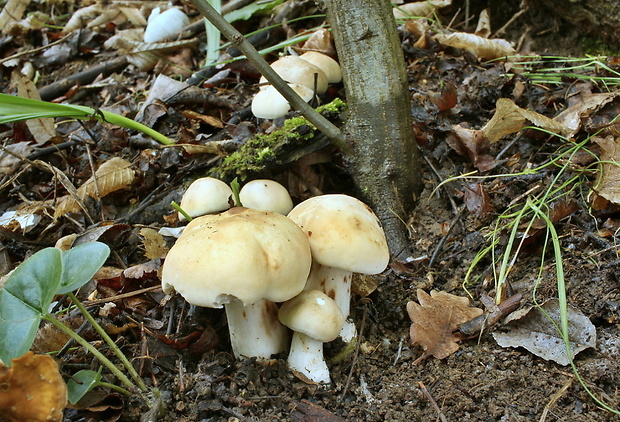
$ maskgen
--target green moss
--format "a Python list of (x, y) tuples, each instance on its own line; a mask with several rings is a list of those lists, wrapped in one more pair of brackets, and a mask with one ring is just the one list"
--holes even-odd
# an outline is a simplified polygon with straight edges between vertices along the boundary
[[(236, 177), (245, 181), (250, 175), (262, 173), (265, 168), (283, 164), (279, 159), (295, 150), (303, 147), (313, 140), (318, 134), (317, 129), (303, 117), (299, 116), (288, 119), (284, 122), (283, 126), (270, 134), (260, 134), (249, 140), (239, 149), (222, 160), (221, 164), (210, 172), (211, 176), (224, 180), (231, 180)], [(342, 100), (336, 99), (329, 103), (315, 109), (327, 118), (333, 121), (337, 120), (341, 112), (345, 109), (346, 105)]]
[(585, 53), (589, 55), (615, 56), (620, 55), (620, 51), (612, 46), (606, 43), (601, 39), (589, 37), (585, 37), (582, 42), (582, 47)]

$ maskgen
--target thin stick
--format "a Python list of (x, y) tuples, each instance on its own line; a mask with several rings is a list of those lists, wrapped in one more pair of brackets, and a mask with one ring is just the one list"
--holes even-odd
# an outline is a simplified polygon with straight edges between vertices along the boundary
[(433, 398), (423, 383), (422, 381), (418, 382), (419, 387), (437, 413), (439, 418), (442, 422), (448, 422), (447, 418), (445, 416), (442, 412)]
[(344, 154), (351, 150), (345, 139), (344, 135), (337, 127), (324, 117), (317, 112), (289, 87), (289, 86), (273, 69), (262, 57), (254, 47), (245, 39), (241, 33), (230, 24), (205, 0), (191, 0), (195, 6), (227, 39), (243, 53), (258, 70), (282, 95), (285, 99), (319, 130), (327, 136)]

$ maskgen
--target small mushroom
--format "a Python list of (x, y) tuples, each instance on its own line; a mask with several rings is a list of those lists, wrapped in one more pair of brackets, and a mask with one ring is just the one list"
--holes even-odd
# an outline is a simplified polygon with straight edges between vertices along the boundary
[(174, 289), (193, 305), (215, 308), (225, 307), (233, 352), (236, 357), (255, 357), (268, 360), (272, 355), (286, 350), (289, 337), (288, 330), (277, 319), (278, 308), (274, 302), (283, 302), (297, 295), (304, 287), (311, 264), (310, 250), (306, 236), (296, 224), (286, 217), (274, 212), (235, 207), (223, 213), (198, 217), (190, 222), (181, 236), (167, 254), (162, 271), (162, 290), (170, 294)]
[(311, 63), (320, 69), (324, 72), (327, 78), (328, 83), (337, 83), (341, 82), (342, 78), (341, 68), (337, 61), (326, 55), (315, 51), (308, 51), (299, 56), (302, 59), (307, 61)]
[[(206, 177), (197, 179), (191, 183), (183, 195), (180, 206), (189, 216), (193, 218), (207, 214), (225, 211), (230, 208), (229, 200), (233, 194), (231, 189), (224, 181), (210, 177)], [(186, 218), (180, 213), (179, 218), (183, 222)]]
[[(385, 269), (389, 261), (389, 251), (383, 230), (377, 217), (367, 205), (355, 198), (340, 194), (334, 194), (313, 197), (295, 206), (287, 216), (302, 228), (308, 237), (312, 253), (313, 263), (306, 289), (316, 289), (324, 292), (337, 303), (347, 319), (350, 309), (352, 273), (377, 274)], [(340, 334), (344, 342), (350, 342), (356, 335), (355, 325), (347, 320)]]
[[(259, 118), (270, 119), (274, 119), (285, 116), (290, 111), (291, 107), (289, 103), (274, 86), (269, 85), (264, 89), (260, 90), (254, 97), (251, 104), (252, 113)], [(313, 91), (309, 88), (305, 86), (297, 84), (288, 84), (304, 101), (309, 102), (313, 96)]]
[[(322, 94), (326, 92), (328, 83), (326, 75), (321, 69), (307, 61), (296, 56), (283, 56), (270, 65), (278, 75), (287, 82), (291, 84), (297, 84), (302, 85), (314, 91), (315, 87), (315, 78), (316, 80), (316, 94)], [(261, 77), (260, 83), (266, 83), (267, 81), (265, 77)]]
[(182, 11), (175, 7), (166, 10), (160, 13), (161, 8), (157, 7), (149, 14), (148, 23), (144, 35), (144, 41), (147, 43), (154, 43), (166, 40), (180, 31), (190, 23), (188, 16)]
[(329, 371), (323, 355), (323, 344), (334, 340), (338, 335), (344, 323), (344, 316), (336, 303), (321, 291), (317, 290), (306, 290), (284, 303), (279, 310), (279, 320), (294, 331), (288, 358), (288, 364), (290, 369), (297, 372), (314, 382), (327, 384), (331, 382)]
[(276, 181), (264, 179), (256, 179), (245, 184), (241, 189), (239, 193), (241, 204), (245, 207), (260, 210), (273, 211), (285, 215), (289, 213), (293, 207), (293, 202), (286, 188)]

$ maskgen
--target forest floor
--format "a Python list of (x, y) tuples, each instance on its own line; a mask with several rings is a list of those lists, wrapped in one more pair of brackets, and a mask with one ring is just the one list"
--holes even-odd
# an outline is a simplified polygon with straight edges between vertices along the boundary
[[(0, 211), (20, 209), (40, 219), (28, 229), (4, 222), (0, 229), (4, 274), (38, 250), (72, 234), (107, 243), (114, 252), (101, 273), (78, 296), (103, 308), (98, 316), (137, 367), (145, 380), (161, 392), (159, 412), (148, 408), (143, 401), (98, 388), (77, 405), (65, 410), (65, 420), (256, 421), (613, 421), (620, 417), (597, 403), (593, 397), (620, 410), (620, 259), (618, 253), (620, 209), (613, 193), (596, 189), (615, 180), (601, 176), (602, 161), (614, 161), (613, 143), (620, 141), (620, 125), (614, 123), (620, 100), (613, 94), (581, 111), (568, 140), (539, 129), (518, 129), (489, 144), (478, 131), (493, 118), (498, 98), (511, 99), (516, 108), (552, 118), (565, 109), (617, 89), (617, 76), (598, 65), (568, 71), (573, 62), (549, 58), (555, 56), (584, 57), (583, 40), (576, 31), (532, 6), (500, 36), (519, 46), (519, 53), (548, 55), (529, 70), (554, 68), (554, 73), (581, 73), (544, 82), (520, 71), (509, 61), (480, 62), (473, 54), (430, 41), (424, 48), (413, 47), (418, 37), (400, 28), (409, 77), (424, 187), (407, 223), (415, 254), (406, 262), (394, 262), (368, 286), (357, 283), (350, 313), (360, 332), (358, 347), (341, 361), (329, 364), (333, 381), (328, 387), (304, 383), (287, 369), (285, 355), (267, 365), (232, 358), (223, 310), (191, 310), (181, 297), (162, 294), (158, 272), (172, 237), (159, 255), (146, 245), (144, 229), (181, 226), (170, 201), (178, 201), (190, 181), (209, 174), (221, 174), (222, 160), (255, 134), (270, 132), (284, 122), (255, 119), (248, 110), (259, 76), (244, 60), (226, 68), (231, 70), (168, 102), (159, 99), (140, 119), (182, 144), (205, 145), (204, 149), (161, 146), (146, 137), (97, 121), (58, 123), (56, 137), (40, 144), (24, 122), (0, 126), (2, 146), (23, 143), (32, 146), (18, 153), (32, 158), (2, 169)], [(507, 334), (520, 327), (536, 333), (525, 317), (513, 323), (500, 322), (461, 342), (457, 351), (444, 358), (424, 357), (422, 347), (411, 342), (407, 302), (418, 300), (418, 288), (472, 298), (472, 305), (485, 310), (480, 298), (493, 294), (504, 255), (508, 295), (521, 293), (520, 310), (558, 297), (558, 280), (576, 314), (584, 314), (596, 330), (596, 343), (574, 356), (574, 370), (520, 347), (501, 347), (493, 334)], [(132, 64), (44, 99), (98, 107), (135, 118), (159, 73), (181, 81), (197, 70), (197, 44), (166, 54), (152, 70), (140, 70)], [(30, 61), (39, 74), (39, 88), (124, 55), (102, 45), (118, 30), (133, 24), (108, 22), (95, 28), (73, 33), (50, 55), (43, 49), (0, 64), (2, 92), (16, 94)], [(320, 193), (355, 193), (335, 149), (328, 145), (283, 164), (276, 160), (245, 174), (246, 178), (271, 178), (287, 186), (296, 203)], [(136, 178), (129, 185), (100, 199), (84, 198), (93, 223), (81, 212), (55, 215), (55, 199), (67, 194), (65, 187), (31, 160), (42, 160), (60, 169), (78, 187), (93, 174), (92, 168), (117, 156), (130, 162)], [(31, 7), (55, 17), (55, 26), (4, 33), (0, 45), (0, 59), (61, 39), (58, 27), (66, 23), (70, 5), (60, 2), (57, 8), (44, 2)], [(85, 368), (97, 369), (97, 362), (77, 348), (58, 358), (64, 376)], [(322, 16), (287, 23), (270, 34), (272, 44), (322, 24)], [(43, 332), (34, 347), (41, 352), (59, 350), (65, 339), (52, 332)], [(528, 207), (528, 202), (541, 208), (555, 230), (563, 267), (557, 267), (547, 222)], [(463, 15), (456, 5), (438, 14), (454, 30), (462, 30)], [(290, 18), (320, 14), (309, 1), (292, 2)], [(245, 34), (273, 22), (263, 15), (237, 24)], [(492, 11), (492, 27), (499, 28), (519, 10)], [(323, 101), (346, 97), (342, 85), (332, 85)], [(341, 352), (342, 342), (326, 344), (327, 360)], [(604, 57), (598, 62), (620, 73), (618, 58)], [(598, 82), (593, 77), (616, 77), (616, 86)], [(473, 266), (480, 252), (489, 246), (495, 233), (496, 244)], [(185, 2), (182, 6), (196, 22), (198, 13)], [(455, 178), (474, 171), (482, 178)], [(36, 154), (52, 144), (63, 148)], [(98, 345), (95, 333), (83, 334)], [(530, 209), (517, 221), (517, 211)], [(266, 57), (272, 61), (282, 49)]]

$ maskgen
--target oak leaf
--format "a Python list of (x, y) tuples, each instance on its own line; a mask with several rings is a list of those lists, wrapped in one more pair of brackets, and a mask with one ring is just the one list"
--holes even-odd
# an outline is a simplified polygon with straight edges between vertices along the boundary
[(412, 323), (410, 330), (410, 336), (412, 344), (421, 346), (424, 351), (423, 356), (419, 360), (431, 355), (439, 359), (444, 359), (459, 349), (458, 341), (462, 340), (462, 335), (456, 331), (459, 325), (481, 315), (483, 310), (470, 306), (469, 298), (456, 296), (445, 292), (431, 291), (430, 295), (418, 288), (417, 293), (418, 303), (411, 301), (407, 303), (407, 310)]

